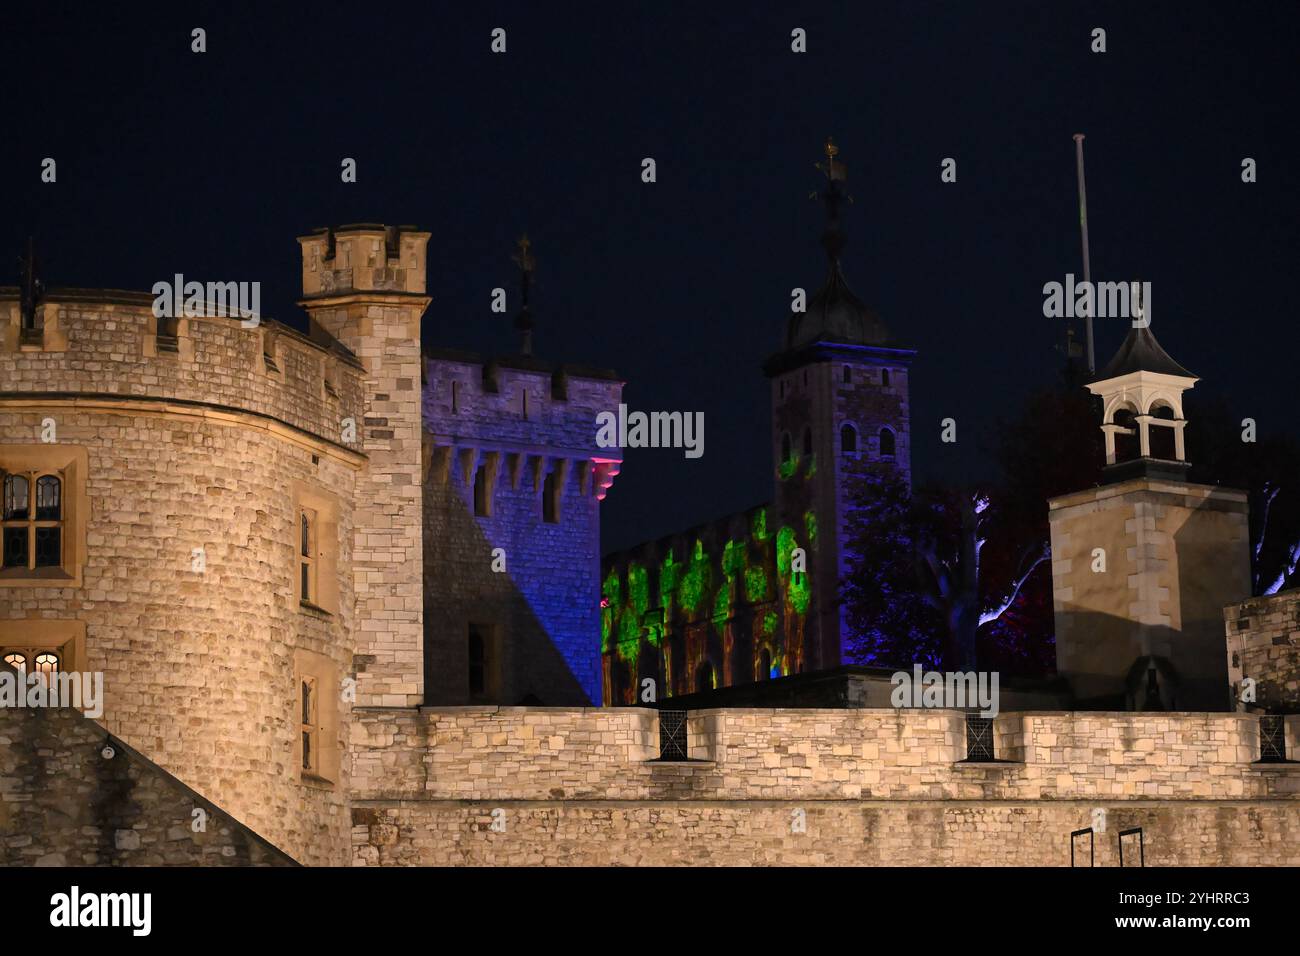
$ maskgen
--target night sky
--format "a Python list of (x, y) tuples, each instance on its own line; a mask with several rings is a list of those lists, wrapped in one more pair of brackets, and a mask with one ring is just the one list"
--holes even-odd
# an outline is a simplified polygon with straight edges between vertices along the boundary
[[(989, 471), (980, 441), (1029, 389), (1055, 380), (1060, 326), (1042, 316), (1042, 284), (1081, 272), (1073, 133), (1085, 132), (1094, 280), (1151, 280), (1155, 332), (1173, 357), (1204, 379), (1188, 400), (1214, 393), (1267, 432), (1294, 431), (1298, 149), (1296, 115), (1300, 4), (890, 3), (738, 5), (725, 12), (655, 1), (651, 4), (300, 5), (243, 13), (228, 5), (144, 16), (114, 10), (6, 11), (0, 46), (5, 93), (0, 171), (0, 284), (17, 284), (16, 259), (31, 232), (49, 285), (142, 290), (167, 277), (262, 282), (262, 313), (301, 328), (298, 236), (320, 226), (357, 222), (412, 223), (431, 232), (425, 343), (498, 354), (518, 350), (510, 318), (489, 311), (492, 288), (517, 289), (512, 243), (526, 230), (538, 261), (533, 300), (538, 357), (616, 369), (631, 409), (705, 412), (705, 456), (688, 461), (679, 450), (632, 450), (602, 510), (604, 548), (623, 547), (767, 500), (771, 494), (768, 386), (759, 366), (779, 346), (793, 286), (814, 290), (825, 276), (816, 163), (827, 134), (836, 137), (849, 178), (845, 270), (854, 289), (918, 355), (911, 380), (914, 465), (919, 479), (969, 478)], [(1099, 323), (1097, 364), (1105, 364), (1123, 334), (1122, 321)], [(957, 418), (959, 443), (941, 444), (939, 420)], [(942, 158), (958, 159), (958, 183), (940, 183)], [(491, 29), (507, 29), (507, 54), (489, 52)], [(58, 183), (40, 183), (43, 157), (57, 159)], [(342, 158), (358, 160), (358, 183), (340, 182)], [(192, 54), (190, 30), (206, 28), (208, 53)], [(1107, 29), (1107, 53), (1089, 52), (1093, 27)], [(1242, 158), (1258, 161), (1258, 183), (1241, 183)], [(808, 53), (790, 52), (793, 28), (807, 30)], [(658, 183), (641, 182), (642, 158), (657, 160)]]

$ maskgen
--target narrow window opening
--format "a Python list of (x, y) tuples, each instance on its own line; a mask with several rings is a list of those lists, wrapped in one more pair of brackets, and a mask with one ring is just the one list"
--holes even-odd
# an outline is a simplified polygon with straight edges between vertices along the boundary
[(479, 466), (476, 472), (474, 482), (474, 512), (477, 517), (487, 517), (490, 513), (490, 497), (488, 493), (487, 467), (486, 464)]

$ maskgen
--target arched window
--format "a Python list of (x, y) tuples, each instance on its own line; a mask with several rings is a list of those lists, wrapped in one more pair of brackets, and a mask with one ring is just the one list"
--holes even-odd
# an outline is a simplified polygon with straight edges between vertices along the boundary
[(63, 538), (62, 480), (56, 474), (9, 474), (4, 477), (3, 494), (3, 510), (0, 514), (0, 522), (3, 526), (3, 544), (0, 550), (0, 567), (30, 569), (61, 566)]
[(1122, 462), (1138, 458), (1141, 454), (1140, 447), (1140, 441), (1134, 409), (1130, 407), (1124, 407), (1117, 410), (1113, 417), (1113, 423), (1121, 428), (1115, 435), (1115, 462)]
[(300, 682), (301, 720), (300, 726), (302, 759), (302, 769), (310, 773), (317, 769), (318, 742), (317, 735), (317, 700), (315, 678), (305, 677)]
[(842, 426), (841, 433), (841, 449), (843, 453), (857, 453), (857, 433), (852, 425), (847, 423)]
[(705, 660), (698, 666), (696, 674), (696, 692), (704, 692), (715, 688), (714, 671), (711, 662)]
[(542, 498), (543, 518), (544, 523), (559, 523), (559, 490), (555, 472), (553, 471), (547, 474), (543, 484)]
[(758, 680), (767, 680), (771, 678), (771, 655), (770, 650), (765, 647), (761, 651), (759, 657), (759, 669)]
[(781, 458), (782, 462), (790, 461), (792, 455), (792, 443), (789, 433), (783, 433), (781, 441)]
[(302, 508), (300, 512), (300, 601), (309, 604), (317, 600), (314, 546), (316, 513), (313, 509)]
[(879, 433), (879, 449), (881, 458), (886, 458), (891, 459), (895, 457), (896, 451), (896, 443), (894, 431), (887, 427), (882, 427)]
[(3, 657), (3, 662), (10, 667), (21, 672), (25, 672), (27, 664), (26, 656), (22, 653), (14, 651), (15, 652), (6, 652)]
[(805, 427), (802, 440), (803, 452), (804, 456), (809, 456), (813, 454), (813, 437), (810, 427)]
[(59, 666), (59, 659), (58, 655), (52, 652), (43, 652), (36, 655), (34, 659), (34, 672), (50, 675), (57, 673)]
[(490, 499), (488, 494), (487, 467), (484, 463), (476, 471), (474, 481), (474, 510), (475, 516), (482, 517), (489, 516)]
[(1175, 418), (1174, 410), (1167, 404), (1161, 403), (1152, 407), (1150, 415), (1156, 420), (1148, 424), (1148, 434), (1150, 457), (1165, 460), (1177, 460), (1175, 429), (1173, 425), (1160, 424), (1160, 422), (1173, 422)]

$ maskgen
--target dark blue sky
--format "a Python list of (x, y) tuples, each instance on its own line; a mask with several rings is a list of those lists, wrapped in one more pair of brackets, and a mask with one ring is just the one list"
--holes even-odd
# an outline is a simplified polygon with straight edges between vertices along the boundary
[[(489, 312), (491, 288), (514, 285), (512, 240), (526, 228), (539, 261), (534, 301), (539, 357), (616, 368), (633, 409), (704, 411), (707, 453), (696, 461), (669, 450), (633, 450), (603, 507), (605, 547), (620, 547), (765, 500), (771, 494), (767, 384), (759, 365), (779, 344), (792, 286), (816, 287), (823, 275), (815, 163), (826, 135), (834, 135), (849, 173), (847, 274), (854, 288), (918, 354), (912, 381), (914, 463), (920, 477), (970, 476), (987, 468), (977, 442), (1029, 387), (1054, 379), (1059, 329), (1042, 316), (1042, 284), (1080, 270), (1072, 132), (1086, 132), (1094, 278), (1151, 280), (1156, 332), (1171, 355), (1205, 379), (1194, 395), (1215, 391), (1264, 430), (1295, 430), (1294, 277), (1297, 240), (1296, 3), (873, 3), (745, 5), (709, 10), (686, 4), (310, 5), (243, 13), (225, 4), (146, 16), (117, 10), (7, 12), (0, 48), (5, 95), (0, 244), (17, 258), (25, 234), (35, 232), (50, 284), (144, 289), (170, 273), (261, 282), (265, 314), (298, 324), (298, 235), (318, 226), (363, 220), (416, 224), (432, 232), (425, 342), (495, 353), (516, 349), (509, 319)], [(1098, 363), (1108, 359), (1123, 329), (1100, 325)], [(939, 443), (939, 419), (958, 418), (959, 443)], [(42, 157), (58, 159), (58, 184), (39, 183)], [(340, 183), (341, 158), (357, 158), (359, 182)], [(508, 30), (507, 55), (489, 53), (489, 32)], [(940, 183), (940, 160), (958, 159), (958, 183)], [(190, 53), (192, 27), (208, 30), (208, 53)], [(1241, 184), (1240, 161), (1257, 159), (1259, 183)], [(1090, 53), (1091, 28), (1106, 28), (1108, 53)], [(792, 28), (807, 29), (809, 53), (790, 52)], [(656, 158), (658, 183), (641, 183), (640, 161)]]

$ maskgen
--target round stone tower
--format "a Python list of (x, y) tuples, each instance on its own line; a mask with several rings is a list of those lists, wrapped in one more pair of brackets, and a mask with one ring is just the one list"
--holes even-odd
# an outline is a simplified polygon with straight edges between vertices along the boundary
[(256, 283), (203, 283), (166, 275), (151, 294), (96, 290), (51, 290), (42, 296), (0, 288), (0, 481), (3, 485), (3, 562), (0, 566), (0, 649), (13, 666), (103, 673), (102, 726), (303, 863), (344, 863), (349, 836), (345, 744), (355, 690), (354, 499), (369, 469), (363, 434), (366, 371), (361, 358), (320, 327), (307, 336), (256, 316)]

